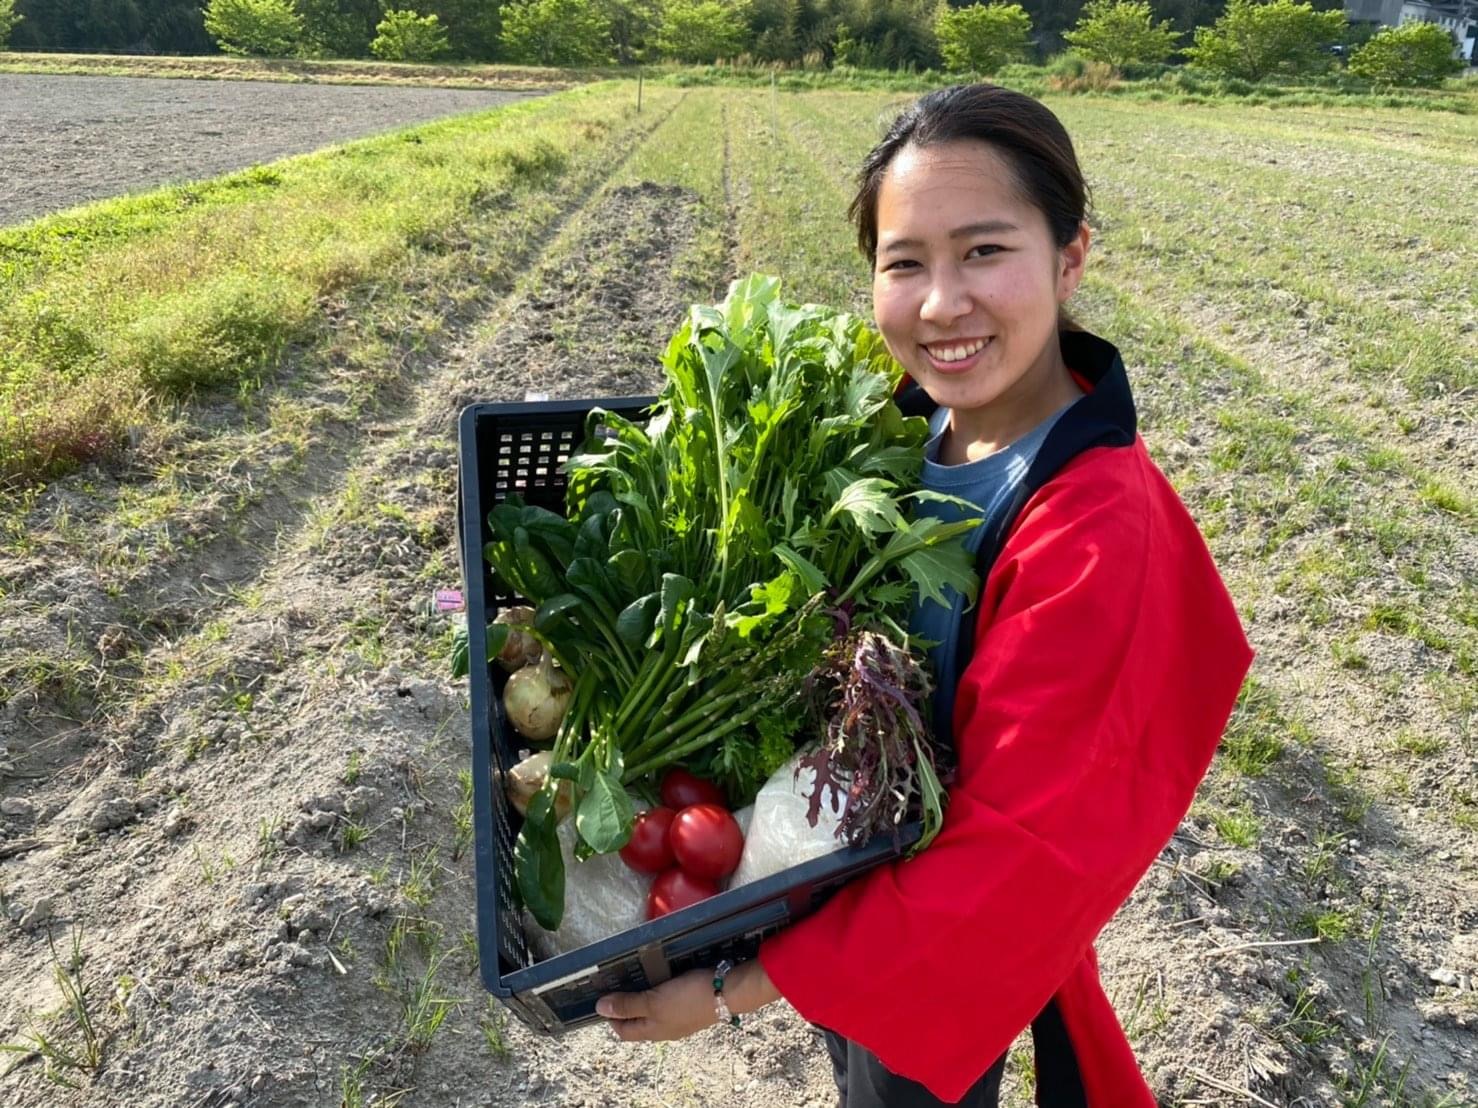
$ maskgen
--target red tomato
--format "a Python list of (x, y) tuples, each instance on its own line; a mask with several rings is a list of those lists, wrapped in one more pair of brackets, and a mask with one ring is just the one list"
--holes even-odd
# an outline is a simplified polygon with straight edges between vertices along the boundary
[(674, 865), (674, 856), (668, 841), (669, 830), (676, 813), (672, 809), (659, 806), (637, 814), (630, 839), (620, 851), (620, 857), (632, 869), (642, 873), (657, 874)]
[(686, 871), (694, 876), (711, 879), (721, 878), (733, 872), (740, 862), (744, 840), (742, 831), (733, 816), (719, 804), (694, 804), (679, 811), (673, 821), (669, 833), (669, 841), (678, 864)]
[(702, 779), (678, 766), (667, 772), (661, 782), (659, 792), (663, 805), (677, 811), (693, 805), (708, 804), (723, 806), (726, 799), (721, 789), (712, 782)]
[(652, 920), (669, 913), (690, 906), (717, 894), (718, 890), (716, 883), (710, 880), (694, 876), (677, 867), (673, 867), (660, 874), (653, 882), (648, 894), (647, 907), (647, 919)]

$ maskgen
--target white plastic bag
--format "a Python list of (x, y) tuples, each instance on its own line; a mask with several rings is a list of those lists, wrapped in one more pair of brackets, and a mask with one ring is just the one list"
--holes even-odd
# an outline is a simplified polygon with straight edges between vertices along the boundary
[(543, 929), (525, 912), (525, 932), (531, 949), (541, 960), (579, 948), (645, 922), (647, 896), (652, 878), (633, 870), (622, 861), (618, 853), (593, 856), (582, 862), (574, 860), (573, 850), (577, 832), (571, 816), (561, 821), (557, 828), (566, 874), (565, 912), (559, 929), (553, 932)]
[(730, 889), (746, 884), (842, 848), (846, 844), (835, 835), (845, 806), (845, 796), (832, 786), (827, 786), (822, 797), (820, 814), (814, 829), (807, 820), (811, 795), (815, 790), (815, 769), (802, 766), (798, 777), (796, 771), (803, 754), (798, 753), (766, 782), (756, 797), (739, 866), (729, 884)]

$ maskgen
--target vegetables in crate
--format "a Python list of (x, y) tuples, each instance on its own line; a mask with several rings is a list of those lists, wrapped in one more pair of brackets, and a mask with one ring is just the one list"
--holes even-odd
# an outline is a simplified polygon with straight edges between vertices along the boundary
[(673, 767), (662, 777), (659, 793), (662, 803), (675, 811), (696, 804), (723, 804), (725, 799), (721, 790), (711, 782), (700, 778), (681, 767)]
[(776, 771), (760, 790), (757, 796), (739, 867), (730, 880), (729, 888), (742, 886), (798, 864), (823, 856), (845, 845), (839, 826), (845, 803), (845, 790), (818, 783), (816, 771), (805, 764), (806, 753), (799, 753)]
[(620, 850), (621, 859), (632, 869), (646, 874), (658, 874), (675, 865), (675, 856), (668, 836), (676, 813), (671, 807), (657, 806), (635, 816), (632, 833), (626, 844)]
[(539, 661), (543, 649), (538, 641), (524, 629), (533, 622), (535, 612), (531, 607), (521, 605), (507, 608), (498, 613), (493, 622), (495, 626), (508, 629), (497, 633), (502, 642), (499, 648), (493, 653), (500, 666), (510, 673)]
[(664, 804), (637, 814), (630, 839), (620, 852), (621, 859), (636, 872), (655, 876), (646, 905), (649, 920), (718, 893), (720, 883), (738, 868), (745, 846), (745, 833), (737, 817), (728, 811), (716, 786), (676, 766), (665, 773), (659, 789)]
[[(516, 606), (502, 610), (488, 627), (489, 656), (511, 675), (504, 687), (503, 702), (505, 713), (518, 733), (533, 742), (546, 742), (557, 734), (573, 690), (569, 679), (544, 651), (538, 640), (524, 629), (534, 619), (534, 610), (526, 606)], [(452, 677), (466, 676), (468, 672), (468, 641), (465, 626), (456, 630), (453, 640)]]
[(917, 657), (885, 635), (851, 627), (831, 645), (810, 679), (813, 719), (824, 738), (818, 750), (800, 762), (817, 774), (807, 816), (812, 827), (816, 826), (826, 788), (834, 788), (847, 796), (837, 835), (851, 842), (864, 842), (873, 834), (899, 825), (907, 815), (910, 797), (922, 797), (923, 843), (933, 839), (942, 824), (943, 791), (925, 724), (929, 679)]
[[(634, 808), (628, 792), (672, 765), (687, 765), (718, 780), (735, 803), (745, 803), (792, 753), (807, 727), (807, 674), (822, 664), (837, 637), (863, 627), (906, 645), (905, 619), (915, 594), (943, 603), (946, 585), (970, 596), (976, 585), (971, 558), (960, 541), (978, 521), (946, 522), (909, 513), (913, 502), (934, 495), (917, 491), (927, 421), (903, 416), (891, 399), (900, 371), (877, 334), (856, 316), (782, 301), (777, 280), (756, 276), (735, 283), (719, 306), (695, 306), (663, 356), (666, 383), (644, 427), (599, 409), (591, 414), (585, 451), (568, 460), (567, 518), (511, 498), (490, 511), (486, 557), (505, 587), (536, 607), (530, 632), (574, 684), (555, 742), (549, 782), (531, 801), (515, 847), (516, 884), (540, 926), (557, 927), (564, 906), (564, 868), (555, 833), (554, 782), (568, 781), (575, 787), (576, 858), (620, 850), (632, 834)], [(925, 824), (937, 828), (942, 795), (925, 772), (891, 772), (852, 782), (852, 789), (923, 785), (904, 799), (934, 807)], [(490, 627), (489, 652), (501, 651), (509, 632)], [(927, 743), (908, 741), (908, 758), (930, 757)]]
[(543, 654), (537, 664), (524, 665), (510, 676), (504, 690), (503, 703), (510, 722), (521, 735), (535, 742), (541, 742), (553, 739), (559, 730), (570, 701), (573, 689), (568, 677), (556, 667), (548, 654)]
[(693, 876), (717, 880), (728, 876), (737, 868), (742, 854), (744, 839), (738, 824), (728, 810), (718, 804), (696, 804), (683, 809), (676, 814), (669, 830), (669, 842), (674, 856), (679, 866)]
[(677, 866), (666, 871), (655, 879), (650, 889), (647, 903), (646, 916), (650, 920), (698, 903), (719, 893), (718, 884), (712, 879), (695, 876)]
[[(509, 801), (520, 815), (525, 815), (530, 801), (545, 785), (549, 778), (549, 771), (552, 766), (552, 752), (547, 750), (534, 753), (511, 768), (506, 776), (505, 791)], [(554, 812), (556, 819), (563, 819), (570, 810), (573, 790), (570, 781), (562, 781), (559, 786)]]

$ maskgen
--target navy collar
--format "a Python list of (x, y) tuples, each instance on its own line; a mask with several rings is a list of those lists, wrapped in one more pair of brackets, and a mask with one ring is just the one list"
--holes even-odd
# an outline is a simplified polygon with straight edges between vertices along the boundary
[[(1060, 331), (1059, 338), (1065, 363), (1091, 389), (1070, 406), (1052, 427), (1023, 479), (1015, 488), (1005, 511), (995, 518), (995, 526), (983, 536), (978, 552), (976, 568), (982, 587), (1024, 505), (1070, 460), (1095, 447), (1129, 447), (1136, 442), (1137, 417), (1124, 363), (1115, 345), (1086, 331)], [(918, 385), (906, 378), (895, 399), (905, 415), (930, 415), (939, 408)], [(969, 616), (957, 639), (955, 673), (963, 674), (973, 652), (973, 620)]]

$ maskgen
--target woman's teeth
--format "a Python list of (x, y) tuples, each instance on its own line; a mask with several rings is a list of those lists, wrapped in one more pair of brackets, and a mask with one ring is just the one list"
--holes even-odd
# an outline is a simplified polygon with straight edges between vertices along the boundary
[(973, 355), (983, 348), (988, 340), (975, 340), (967, 344), (946, 346), (925, 346), (929, 353), (938, 360), (944, 362), (950, 362), (962, 360)]

